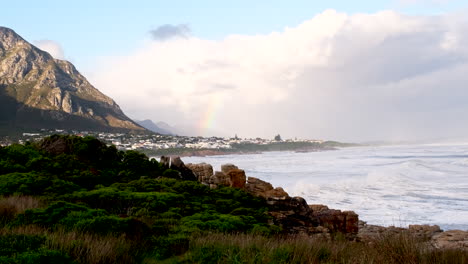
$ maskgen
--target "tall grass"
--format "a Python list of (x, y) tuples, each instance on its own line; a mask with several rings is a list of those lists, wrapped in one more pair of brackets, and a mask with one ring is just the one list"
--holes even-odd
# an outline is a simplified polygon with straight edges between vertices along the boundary
[(29, 235), (44, 236), (46, 239), (44, 245), (46, 249), (57, 250), (66, 254), (74, 259), (79, 263), (99, 264), (124, 263), (137, 263), (137, 256), (141, 253), (139, 248), (143, 248), (134, 241), (128, 239), (124, 236), (117, 237), (109, 235), (104, 236), (76, 231), (68, 231), (61, 229), (52, 231), (33, 225), (28, 225), (10, 229), (4, 228), (0, 230), (0, 236), (13, 234), (18, 235)]
[(421, 263), (425, 264), (434, 263), (468, 263), (468, 251), (458, 250), (441, 250), (434, 248), (429, 244), (421, 242), (406, 234), (385, 237), (371, 245), (363, 243), (351, 242), (344, 240), (325, 241), (302, 236), (282, 238), (269, 238), (255, 235), (239, 234), (235, 235), (223, 234), (212, 234), (208, 236), (202, 236), (192, 239), (189, 250), (184, 256), (167, 260), (166, 263), (276, 263), (372, 263), (380, 264), (407, 263)]
[(15, 218), (19, 214), (29, 209), (33, 209), (42, 207), (43, 203), (37, 198), (30, 196), (9, 196), (7, 197), (0, 197), (0, 223), (1, 225), (5, 224)]

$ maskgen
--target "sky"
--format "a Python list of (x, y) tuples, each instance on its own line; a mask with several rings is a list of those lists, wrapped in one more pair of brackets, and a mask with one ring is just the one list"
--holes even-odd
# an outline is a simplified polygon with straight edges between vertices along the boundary
[(193, 1), (47, 1), (9, 1), (3, 4), (0, 25), (12, 28), (24, 38), (57, 58), (71, 61), (95, 87), (114, 99), (131, 118), (163, 121), (190, 135), (258, 137), (272, 138), (279, 133), (284, 138), (316, 138), (346, 141), (403, 140), (467, 138), (468, 124), (463, 119), (468, 113), (468, 29), (468, 0), (313, 1), (307, 0), (285, 1), (276, 0), (238, 1), (203, 0)]

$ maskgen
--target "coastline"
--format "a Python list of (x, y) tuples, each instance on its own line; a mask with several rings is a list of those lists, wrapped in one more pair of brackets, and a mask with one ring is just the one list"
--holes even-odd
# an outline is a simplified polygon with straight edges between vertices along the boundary
[[(236, 188), (244, 188), (253, 195), (264, 197), (272, 207), (274, 211), (269, 213), (280, 225), (287, 229), (291, 229), (289, 233), (303, 233), (313, 237), (324, 237), (328, 239), (330, 234), (334, 233), (337, 226), (342, 226), (340, 230), (348, 239), (359, 241), (366, 243), (372, 243), (388, 236), (401, 235), (409, 235), (417, 239), (429, 242), (437, 248), (445, 248), (452, 249), (457, 248), (468, 249), (468, 230), (454, 229), (449, 229), (443, 230), (438, 225), (429, 223), (419, 224), (412, 224), (406, 227), (375, 225), (364, 221), (353, 211), (342, 211), (338, 209), (333, 209), (324, 204), (308, 204), (304, 198), (297, 196), (292, 197), (281, 187), (274, 188), (270, 183), (254, 177), (246, 177), (244, 170), (232, 164), (227, 164), (221, 165), (221, 171), (214, 171), (212, 165), (204, 163), (194, 164), (189, 163), (187, 166), (197, 177), (200, 182), (213, 188), (217, 188), (220, 182), (226, 182), (221, 184), (233, 187), (229, 182), (233, 180), (226, 168), (235, 168), (239, 173), (243, 175), (242, 184)], [(290, 223), (298, 216), (307, 217), (300, 225)], [(227, 180), (218, 179), (219, 175), (223, 175), (227, 176)], [(308, 226), (313, 222), (319, 223), (319, 226)], [(278, 208), (282, 208), (277, 212)]]
[(268, 152), (277, 152), (290, 151), (298, 153), (305, 153), (318, 152), (338, 150), (340, 148), (332, 147), (324, 147), (322, 148), (308, 148), (290, 149), (268, 150), (257, 150), (247, 151), (234, 149), (228, 149), (224, 150), (218, 149), (169, 149), (153, 151), (153, 150), (149, 151), (141, 150), (140, 151), (151, 157), (169, 156), (188, 157), (205, 157), (212, 156), (235, 155), (239, 155), (260, 154)]

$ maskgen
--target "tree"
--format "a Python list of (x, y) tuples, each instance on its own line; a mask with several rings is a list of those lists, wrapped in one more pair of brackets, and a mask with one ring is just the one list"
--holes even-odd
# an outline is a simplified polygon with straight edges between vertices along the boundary
[(282, 141), (282, 139), (280, 135), (281, 134), (279, 134), (275, 136), (274, 139), (276, 141)]

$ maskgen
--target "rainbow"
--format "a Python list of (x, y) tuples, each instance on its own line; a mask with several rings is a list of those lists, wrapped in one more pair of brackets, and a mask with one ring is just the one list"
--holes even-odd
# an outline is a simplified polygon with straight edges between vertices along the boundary
[(209, 129), (214, 127), (216, 123), (216, 119), (218, 111), (221, 105), (221, 98), (218, 96), (211, 96), (210, 100), (207, 102), (210, 102), (206, 105), (205, 109), (205, 111), (202, 115), (200, 120), (197, 125), (198, 129), (198, 134), (201, 136), (207, 136), (207, 133), (209, 133)]

